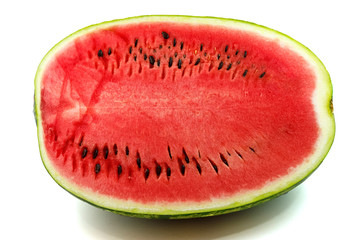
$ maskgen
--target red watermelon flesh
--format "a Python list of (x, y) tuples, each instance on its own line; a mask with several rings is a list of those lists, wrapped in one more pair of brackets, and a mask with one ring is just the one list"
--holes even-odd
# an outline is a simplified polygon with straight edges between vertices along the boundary
[[(143, 205), (145, 210), (137, 213), (161, 214), (176, 206), (184, 213), (209, 212), (196, 207), (235, 198), (231, 204), (242, 201), (255, 191), (267, 196), (264, 188), (282, 179), (287, 182), (299, 182), (317, 167), (325, 155), (319, 156), (306, 175), (289, 180), (296, 170), (311, 162), (319, 147), (328, 151), (333, 136), (328, 129), (325, 147), (319, 145), (319, 139), (324, 138), (321, 122), (314, 98), (319, 90), (319, 70), (302, 52), (287, 46), (282, 39), (286, 37), (278, 33), (279, 38), (245, 27), (236, 29), (230, 19), (230, 26), (204, 23), (193, 19), (185, 22), (156, 18), (102, 24), (70, 36), (55, 48), (40, 66), (37, 76), (39, 89), (36, 97), (40, 141), (45, 165), (58, 183), (81, 198), (94, 204), (114, 211), (129, 212)], [(291, 186), (284, 187), (268, 192), (280, 192)], [(126, 203), (126, 207), (115, 205), (117, 201)], [(328, 109), (330, 99), (328, 94), (326, 98)], [(246, 23), (241, 23), (256, 28), (260, 27)]]

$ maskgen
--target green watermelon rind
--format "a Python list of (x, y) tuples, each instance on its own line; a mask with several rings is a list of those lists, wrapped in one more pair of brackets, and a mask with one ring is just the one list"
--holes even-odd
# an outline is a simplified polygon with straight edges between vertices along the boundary
[(173, 214), (170, 213), (166, 214), (149, 214), (130, 212), (123, 211), (119, 211), (111, 209), (97, 205), (78, 196), (69, 191), (58, 183), (61, 187), (77, 198), (88, 203), (89, 204), (98, 208), (111, 212), (127, 216), (154, 219), (185, 219), (196, 218), (207, 217), (225, 214), (231, 213), (251, 208), (281, 196), (287, 193), (296, 187), (308, 178), (312, 173), (311, 173), (303, 179), (287, 189), (284, 190), (275, 194), (251, 203), (245, 205), (217, 210), (212, 210), (204, 212), (204, 211), (188, 213), (180, 214), (177, 213)]
[[(152, 16), (140, 16), (110, 21), (97, 24), (81, 29), (65, 38), (53, 47), (45, 56), (42, 60), (37, 70), (35, 78), (35, 101), (34, 112), (38, 129), (38, 140), (41, 158), (46, 169), (55, 182), (67, 191), (78, 198), (90, 204), (103, 209), (125, 215), (148, 218), (192, 218), (218, 215), (238, 211), (252, 207), (284, 194), (297, 186), (311, 175), (319, 166), (323, 161), (329, 151), (334, 139), (335, 133), (335, 123), (332, 106), (332, 95), (333, 91), (330, 77), (322, 62), (306, 47), (297, 41), (282, 33), (266, 27), (245, 21), (225, 18), (203, 17), (167, 15), (156, 15)], [(309, 167), (305, 168), (305, 164), (301, 165), (298, 170), (294, 170), (297, 175), (290, 173), (283, 178), (285, 182), (280, 181), (274, 181), (275, 186), (267, 190), (268, 186), (262, 187), (263, 193), (257, 194), (249, 193), (249, 199), (240, 201), (232, 200), (231, 203), (222, 203), (223, 199), (215, 199), (213, 206), (211, 202), (203, 207), (203, 203), (196, 203), (197, 207), (188, 209), (186, 205), (179, 204), (175, 207), (170, 204), (160, 207), (153, 208), (151, 204), (134, 204), (130, 202), (130, 207), (123, 207), (119, 204), (115, 207), (111, 204), (117, 201), (106, 197), (107, 201), (99, 202), (99, 196), (90, 190), (80, 188), (61, 176), (51, 164), (48, 159), (45, 147), (42, 141), (43, 129), (42, 131), (40, 104), (41, 80), (42, 71), (46, 65), (47, 61), (63, 46), (75, 38), (98, 28), (104, 28), (119, 24), (128, 24), (149, 21), (173, 21), (194, 24), (198, 23), (203, 24), (220, 25), (232, 28), (240, 28), (244, 30), (254, 31), (270, 38), (275, 38), (283, 43), (288, 45), (293, 50), (301, 54), (305, 59), (313, 64), (317, 74), (319, 75), (313, 101), (321, 133), (315, 153), (307, 159)], [(286, 177), (290, 177), (286, 182)]]

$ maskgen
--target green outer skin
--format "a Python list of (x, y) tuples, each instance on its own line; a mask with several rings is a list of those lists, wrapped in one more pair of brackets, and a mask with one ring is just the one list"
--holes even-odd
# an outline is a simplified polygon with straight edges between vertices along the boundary
[[(194, 218), (212, 216), (234, 212), (250, 208), (280, 196), (288, 192), (300, 184), (305, 180), (318, 168), (325, 158), (331, 147), (335, 136), (335, 121), (333, 113), (333, 107), (332, 98), (333, 90), (330, 77), (323, 64), (308, 48), (290, 37), (280, 32), (254, 23), (228, 18), (203, 17), (171, 15), (153, 15), (151, 16), (140, 16), (114, 20), (88, 26), (73, 33), (55, 45), (44, 57), (39, 65), (35, 78), (34, 113), (37, 126), (38, 140), (41, 158), (46, 169), (55, 182), (71, 194), (76, 197), (92, 205), (111, 212), (129, 216), (146, 218), (167, 219), (175, 219)], [(274, 36), (278, 35), (280, 38), (284, 38), (297, 45), (297, 47), (311, 57), (319, 68), (324, 68), (320, 70), (324, 87), (328, 91), (322, 96), (328, 103), (325, 113), (328, 121), (327, 138), (320, 156), (316, 161), (317, 164), (312, 166), (312, 169), (308, 170), (306, 175), (301, 178), (290, 182), (286, 187), (265, 193), (256, 197), (249, 203), (243, 204), (236, 202), (221, 208), (218, 207), (207, 209), (183, 211), (173, 211), (169, 210), (154, 212), (134, 212), (112, 209), (90, 201), (81, 196), (67, 189), (54, 175), (48, 168), (44, 161), (45, 155), (41, 139), (40, 89), (38, 87), (41, 77), (39, 77), (43, 63), (57, 50), (62, 48), (61, 46), (74, 37), (79, 36), (97, 28), (123, 22), (136, 23), (137, 20), (144, 21), (143, 19), (152, 21), (163, 20), (175, 20), (178, 22), (184, 21), (190, 23), (194, 20), (195, 23), (203, 21), (208, 24), (207, 19), (213, 24), (218, 23), (224, 26), (228, 25), (232, 26), (238, 23), (245, 24), (244, 26), (250, 28), (255, 28), (259, 31), (270, 32)]]
[(312, 172), (303, 179), (290, 187), (280, 192), (252, 203), (236, 207), (219, 210), (204, 212), (184, 214), (174, 215), (147, 214), (143, 214), (120, 211), (104, 208), (86, 200), (74, 194), (66, 189), (57, 182), (61, 187), (71, 194), (79, 199), (88, 203), (94, 206), (108, 211), (127, 216), (144, 218), (155, 219), (183, 219), (196, 218), (207, 217), (225, 214), (239, 211), (251, 208), (265, 202), (278, 197), (288, 192), (303, 182), (308, 177), (312, 174)]

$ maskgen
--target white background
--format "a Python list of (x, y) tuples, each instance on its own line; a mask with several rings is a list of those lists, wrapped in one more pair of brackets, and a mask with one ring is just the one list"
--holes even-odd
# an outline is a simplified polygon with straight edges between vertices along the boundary
[[(185, 239), (360, 239), (360, 209), (359, 192), (360, 158), (359, 154), (360, 140), (359, 93), (360, 89), (359, 8), (354, 1), (214, 1), (156, 0), (104, 1), (1, 1), (0, 6), (0, 129), (0, 185), (0, 201), (1, 239)], [(121, 216), (95, 208), (71, 196), (54, 182), (43, 167), (38, 150), (35, 121), (33, 115), (33, 82), (38, 64), (49, 49), (66, 36), (79, 29), (98, 22), (146, 14), (179, 14), (235, 18), (253, 22), (273, 28), (289, 35), (307, 46), (323, 61), (332, 78), (334, 90), (334, 102), (337, 130), (334, 144), (323, 164), (307, 181), (286, 195), (255, 208), (232, 214), (202, 219), (165, 221), (140, 219)]]

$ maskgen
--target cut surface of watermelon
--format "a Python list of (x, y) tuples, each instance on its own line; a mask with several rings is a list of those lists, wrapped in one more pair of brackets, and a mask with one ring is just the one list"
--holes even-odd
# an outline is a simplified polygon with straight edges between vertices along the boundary
[(308, 177), (320, 164), (329, 150), (333, 140), (335, 127), (332, 109), (332, 89), (329, 75), (320, 60), (307, 48), (285, 35), (265, 27), (242, 21), (227, 19), (177, 16), (143, 16), (102, 23), (85, 28), (67, 37), (50, 50), (39, 66), (35, 80), (35, 103), (40, 151), (44, 165), (56, 182), (72, 194), (89, 203), (118, 213), (146, 217), (182, 218), (213, 215), (245, 209), (287, 192)]

